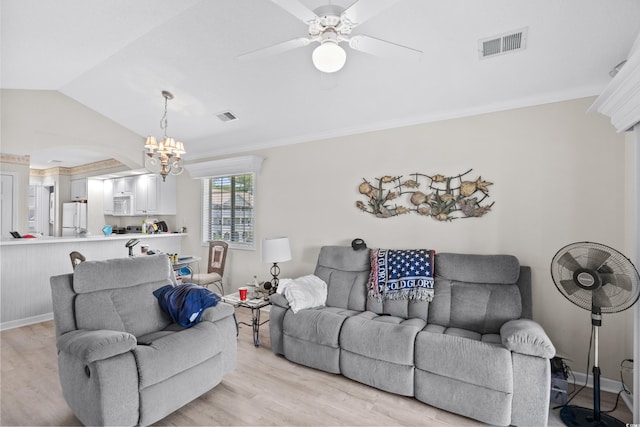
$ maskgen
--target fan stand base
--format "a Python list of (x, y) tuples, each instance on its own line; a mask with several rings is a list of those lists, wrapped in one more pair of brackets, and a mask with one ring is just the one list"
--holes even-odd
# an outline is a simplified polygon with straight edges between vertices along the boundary
[(579, 407), (577, 406), (569, 405), (563, 407), (560, 411), (560, 417), (566, 426), (573, 427), (586, 427), (590, 426), (613, 427), (624, 427), (628, 425), (619, 420), (604, 413), (600, 413), (600, 420), (599, 422), (594, 419), (594, 410), (590, 408)]

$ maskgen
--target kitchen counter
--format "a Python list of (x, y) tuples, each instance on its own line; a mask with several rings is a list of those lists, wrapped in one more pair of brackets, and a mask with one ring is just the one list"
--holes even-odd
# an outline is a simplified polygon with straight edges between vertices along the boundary
[(107, 237), (102, 235), (93, 235), (86, 237), (45, 237), (4, 240), (0, 242), (0, 330), (52, 319), (52, 308), (50, 284), (50, 276), (72, 273), (73, 269), (69, 254), (73, 251), (77, 251), (84, 255), (88, 261), (127, 257), (129, 249), (124, 246), (129, 239), (139, 239), (140, 243), (133, 247), (134, 255), (141, 256), (141, 249), (143, 245), (156, 252), (173, 253), (181, 254), (181, 243), (184, 233), (166, 233), (150, 234), (133, 233), (129, 234), (115, 234)]
[(52, 244), (74, 242), (105, 241), (128, 240), (136, 238), (137, 239), (157, 238), (181, 236), (186, 236), (186, 233), (157, 233), (153, 234), (133, 233), (129, 233), (125, 234), (113, 234), (109, 236), (99, 235), (90, 235), (82, 237), (69, 236), (59, 237), (46, 236), (33, 238), (12, 238), (0, 240), (0, 246), (5, 246), (30, 244)]

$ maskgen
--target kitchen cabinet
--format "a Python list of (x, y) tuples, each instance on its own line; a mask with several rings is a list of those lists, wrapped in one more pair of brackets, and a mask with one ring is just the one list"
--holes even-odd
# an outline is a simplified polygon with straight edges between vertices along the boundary
[(77, 179), (71, 180), (71, 201), (86, 201), (88, 198), (88, 194), (87, 179), (85, 178), (83, 179)]
[(154, 174), (136, 176), (136, 181), (134, 193), (134, 214), (139, 215), (156, 214), (161, 213), (160, 210), (159, 197), (160, 199), (158, 182), (159, 180), (159, 175)]
[(114, 179), (107, 179), (103, 181), (103, 213), (106, 215), (113, 215), (114, 211), (114, 203), (113, 199), (114, 193)]
[(133, 194), (135, 186), (135, 176), (126, 176), (128, 177), (114, 178), (113, 181), (113, 195), (126, 195)]
[(167, 215), (176, 215), (176, 176), (168, 176), (165, 182), (163, 182), (161, 176), (157, 174), (145, 174), (143, 175), (131, 176), (120, 178), (109, 179), (103, 181), (103, 203), (105, 215), (123, 215), (116, 212), (114, 199), (121, 201), (126, 195), (133, 203), (133, 211), (126, 216)]

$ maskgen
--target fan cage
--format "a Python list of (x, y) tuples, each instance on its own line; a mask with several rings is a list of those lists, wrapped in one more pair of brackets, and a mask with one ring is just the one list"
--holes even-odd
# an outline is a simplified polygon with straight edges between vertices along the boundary
[[(577, 242), (564, 247), (557, 252), (551, 263), (551, 274), (555, 285), (564, 297), (576, 305), (587, 310), (597, 310), (601, 313), (614, 313), (623, 311), (634, 305), (640, 296), (640, 277), (633, 263), (626, 257), (615, 249), (602, 244), (590, 242)], [(574, 274), (578, 269), (583, 269), (591, 273), (595, 273), (602, 282), (601, 287), (593, 289), (586, 289), (575, 282)]]

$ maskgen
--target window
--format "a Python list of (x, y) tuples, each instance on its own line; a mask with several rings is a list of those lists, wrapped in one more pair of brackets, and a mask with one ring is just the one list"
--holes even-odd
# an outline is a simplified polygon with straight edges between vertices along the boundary
[(234, 175), (204, 178), (203, 185), (202, 239), (203, 243), (213, 240), (223, 240), (236, 247), (254, 248), (254, 199), (255, 177), (253, 173)]

